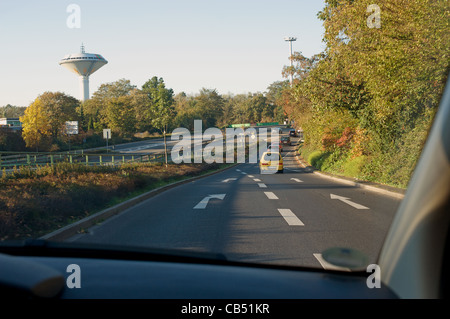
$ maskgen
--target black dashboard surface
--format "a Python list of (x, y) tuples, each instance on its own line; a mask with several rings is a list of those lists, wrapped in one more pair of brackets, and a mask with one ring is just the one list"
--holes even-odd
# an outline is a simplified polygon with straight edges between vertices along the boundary
[(180, 263), (155, 261), (78, 258), (43, 257), (30, 256), (22, 258), (27, 258), (60, 271), (67, 278), (70, 274), (67, 270), (68, 265), (75, 264), (80, 267), (80, 288), (71, 288), (65, 287), (59, 297), (65, 299), (112, 299), (116, 298), (123, 299), (129, 298), (134, 299), (317, 299), (341, 299), (388, 299), (397, 298), (393, 292), (383, 285), (379, 288), (368, 288), (366, 281), (369, 273), (357, 275), (351, 274), (320, 271), (301, 271), (253, 267), (186, 263)]

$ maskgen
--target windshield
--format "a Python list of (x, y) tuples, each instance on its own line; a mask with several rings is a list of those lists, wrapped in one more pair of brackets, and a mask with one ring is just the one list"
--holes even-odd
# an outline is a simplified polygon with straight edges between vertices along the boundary
[(281, 155), (278, 153), (270, 153), (268, 152), (263, 154), (263, 161), (279, 160), (281, 159)]
[[(230, 261), (352, 271), (352, 265), (334, 264), (326, 256), (333, 248), (356, 253), (363, 266), (376, 262), (395, 213), (402, 200), (439, 103), (449, 68), (448, 1), (328, 1), (95, 1), (77, 0), (70, 2), (40, 1), (7, 1), (0, 4), (2, 76), (0, 80), (0, 241), (39, 239), (88, 244), (114, 245), (219, 254)], [(276, 148), (282, 160), (272, 171), (264, 172), (262, 153)], [(135, 199), (145, 193), (145, 202)]]

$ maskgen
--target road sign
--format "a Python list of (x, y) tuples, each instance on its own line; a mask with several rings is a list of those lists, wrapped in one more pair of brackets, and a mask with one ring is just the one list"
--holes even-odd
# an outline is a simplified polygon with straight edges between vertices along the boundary
[(65, 124), (65, 128), (66, 134), (71, 135), (75, 135), (79, 133), (78, 130), (78, 121), (66, 121)]
[(103, 129), (103, 138), (109, 140), (107, 139), (111, 139), (111, 129)]

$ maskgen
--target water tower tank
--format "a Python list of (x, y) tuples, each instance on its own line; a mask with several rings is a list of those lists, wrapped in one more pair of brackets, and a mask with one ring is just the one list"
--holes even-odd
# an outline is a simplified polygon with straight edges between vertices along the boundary
[(80, 99), (83, 101), (89, 99), (89, 76), (109, 62), (100, 55), (96, 54), (86, 53), (83, 45), (82, 44), (80, 53), (70, 54), (65, 56), (59, 63), (61, 65), (65, 67), (71, 71), (79, 75), (80, 83)]

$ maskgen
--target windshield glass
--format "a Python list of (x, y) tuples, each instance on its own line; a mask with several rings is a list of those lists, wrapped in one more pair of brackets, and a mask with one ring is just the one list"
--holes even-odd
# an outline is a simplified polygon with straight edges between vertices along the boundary
[[(351, 265), (333, 264), (326, 254), (348, 251), (364, 265), (376, 262), (395, 213), (405, 193), (441, 98), (449, 67), (448, 1), (423, 0), (335, 1), (99, 1), (76, 0), (71, 2), (40, 1), (3, 1), (0, 6), (2, 76), (0, 80), (0, 241), (39, 239), (88, 244), (116, 245), (219, 254), (232, 261), (329, 269), (351, 270)], [(262, 154), (270, 149), (280, 151), (280, 163), (272, 170), (263, 171)], [(146, 201), (135, 201), (144, 193)]]
[(278, 153), (270, 153), (268, 152), (263, 155), (263, 159), (264, 161), (279, 160), (281, 159), (281, 155)]

